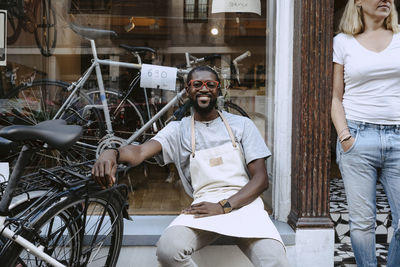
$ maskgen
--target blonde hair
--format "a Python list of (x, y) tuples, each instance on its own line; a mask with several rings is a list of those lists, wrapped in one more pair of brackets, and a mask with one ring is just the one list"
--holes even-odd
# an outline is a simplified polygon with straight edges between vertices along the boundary
[[(356, 35), (365, 31), (364, 27), (363, 16), (361, 8), (356, 6), (355, 0), (349, 0), (346, 6), (339, 25), (339, 32), (341, 32), (352, 35)], [(398, 14), (394, 2), (393, 2), (390, 14), (384, 21), (384, 25), (387, 30), (390, 30), (395, 33), (398, 33), (400, 30), (398, 23)]]

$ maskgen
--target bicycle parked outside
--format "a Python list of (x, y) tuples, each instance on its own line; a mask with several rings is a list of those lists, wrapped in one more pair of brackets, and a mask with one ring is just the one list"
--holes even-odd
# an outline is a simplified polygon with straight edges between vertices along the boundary
[(80, 126), (67, 125), (61, 120), (44, 121), (34, 126), (9, 126), (0, 130), (0, 147), (2, 151), (7, 151), (11, 145), (15, 142), (24, 144), (17, 163), (8, 181), (0, 184), (0, 241), (1, 245), (0, 260), (3, 266), (44, 266), (48, 264), (55, 266), (115, 266), (120, 252), (123, 233), (123, 216), (128, 219), (125, 202), (127, 195), (127, 187), (123, 185), (115, 185), (107, 189), (101, 189), (90, 177), (91, 164), (85, 163), (68, 167), (57, 167), (49, 170), (41, 169), (38, 173), (34, 173), (21, 177), (23, 170), (33, 153), (42, 146), (63, 150), (67, 149), (78, 140), (82, 131)]

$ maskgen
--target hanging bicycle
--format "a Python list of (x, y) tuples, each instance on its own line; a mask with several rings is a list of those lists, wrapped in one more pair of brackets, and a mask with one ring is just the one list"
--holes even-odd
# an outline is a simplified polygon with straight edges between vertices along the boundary
[(42, 55), (47, 57), (53, 55), (57, 40), (56, 14), (54, 9), (51, 4), (51, 0), (0, 0), (0, 9), (7, 9), (7, 41), (8, 45), (15, 43), (19, 37), (22, 31), (34, 34), (36, 43)]

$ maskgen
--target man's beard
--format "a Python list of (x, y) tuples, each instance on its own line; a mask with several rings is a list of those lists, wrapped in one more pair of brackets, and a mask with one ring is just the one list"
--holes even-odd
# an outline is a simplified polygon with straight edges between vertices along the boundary
[(200, 107), (198, 104), (197, 98), (195, 96), (194, 101), (191, 97), (190, 100), (191, 106), (193, 106), (194, 110), (200, 114), (202, 115), (206, 115), (212, 111), (216, 106), (217, 100), (216, 98), (210, 100), (209, 105), (206, 107)]

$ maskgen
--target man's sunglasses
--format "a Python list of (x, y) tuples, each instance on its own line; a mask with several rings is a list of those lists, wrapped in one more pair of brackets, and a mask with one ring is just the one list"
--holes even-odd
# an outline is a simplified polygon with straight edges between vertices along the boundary
[(201, 88), (205, 85), (207, 89), (216, 89), (218, 87), (219, 83), (218, 81), (213, 81), (209, 80), (205, 81), (199, 80), (190, 80), (189, 82), (189, 86), (191, 86), (196, 89), (200, 89)]

